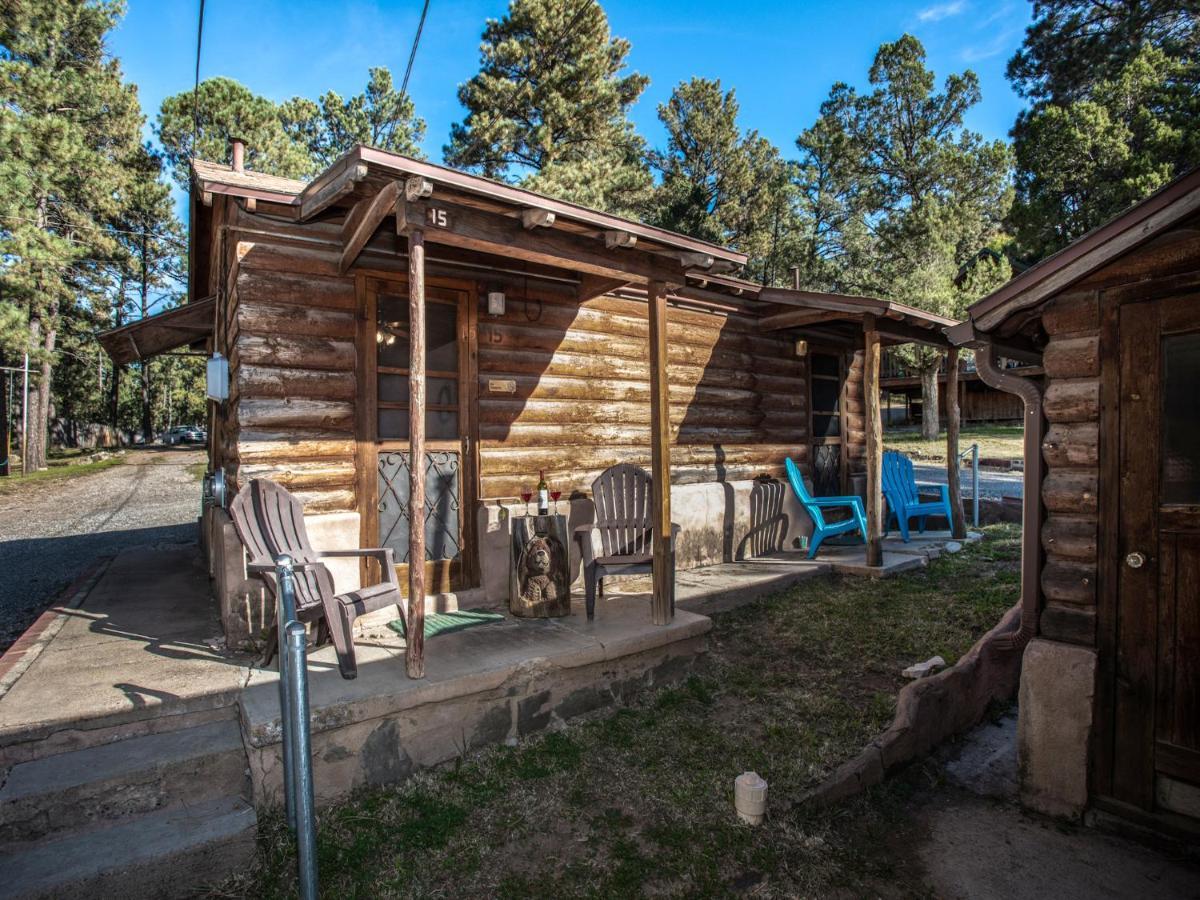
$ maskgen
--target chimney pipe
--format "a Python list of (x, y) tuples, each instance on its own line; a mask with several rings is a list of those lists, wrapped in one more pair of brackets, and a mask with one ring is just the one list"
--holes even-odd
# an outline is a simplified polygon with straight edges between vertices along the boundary
[(245, 143), (243, 139), (231, 136), (230, 141), (232, 160), (232, 169), (236, 172), (244, 172)]
[(801, 268), (798, 266), (794, 266), (789, 269), (792, 275), (792, 286), (794, 290), (801, 290)]

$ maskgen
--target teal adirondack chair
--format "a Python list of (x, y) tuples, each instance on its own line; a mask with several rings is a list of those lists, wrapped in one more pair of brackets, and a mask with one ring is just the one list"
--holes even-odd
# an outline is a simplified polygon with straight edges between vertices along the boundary
[[(789, 482), (799, 501), (812, 520), (814, 528), (809, 544), (807, 558), (812, 559), (823, 541), (828, 537), (855, 531), (859, 531), (865, 543), (867, 528), (864, 508), (860, 498), (856, 496), (823, 497), (817, 498), (812, 497), (805, 485), (799, 468), (791, 458), (785, 458), (785, 466)], [(853, 516), (846, 520), (830, 523), (825, 522), (822, 509), (849, 508)]]
[[(902, 538), (906, 542), (910, 541), (909, 525), (910, 519), (917, 518), (920, 533), (924, 533), (927, 517), (931, 515), (941, 515), (951, 522), (951, 512), (948, 485), (916, 482), (912, 461), (906, 456), (896, 451), (886, 451), (883, 457), (882, 466), (882, 489), (888, 505), (888, 529), (893, 519), (897, 522)], [(921, 488), (940, 488), (940, 499), (936, 501), (922, 502), (917, 490)]]

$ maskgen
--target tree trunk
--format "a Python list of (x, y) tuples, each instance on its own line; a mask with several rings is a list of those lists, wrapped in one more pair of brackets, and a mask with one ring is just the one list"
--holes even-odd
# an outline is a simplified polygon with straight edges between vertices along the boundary
[[(145, 443), (150, 444), (153, 439), (153, 435), (149, 360), (143, 359), (141, 364), (142, 412), (142, 431)], [(141, 281), (140, 285), (141, 315), (143, 321), (148, 315), (148, 281), (147, 236), (143, 229), (141, 244)]]
[[(120, 427), (119, 416), (120, 379), (123, 366), (114, 362), (111, 381), (110, 412), (110, 423), (114, 430), (118, 432), (118, 443), (120, 443), (119, 432)], [(123, 323), (123, 306), (126, 294), (126, 276), (122, 273), (120, 280), (118, 294), (114, 310), (114, 327), (120, 327)]]
[(50, 393), (52, 370), (50, 359), (55, 347), (56, 329), (52, 326), (43, 329), (41, 319), (35, 316), (30, 318), (30, 347), (35, 348), (41, 345), (45, 356), (38, 369), (32, 369), (31, 374), (35, 373), (35, 383), (31, 386), (27, 419), (28, 434), (24, 437), (26, 458), (24, 463), (25, 471), (35, 471), (47, 469), (46, 454), (49, 425)]
[(926, 440), (936, 440), (940, 433), (940, 421), (938, 405), (938, 361), (936, 357), (929, 366), (921, 370), (922, 410), (922, 423), (921, 430), (922, 438)]

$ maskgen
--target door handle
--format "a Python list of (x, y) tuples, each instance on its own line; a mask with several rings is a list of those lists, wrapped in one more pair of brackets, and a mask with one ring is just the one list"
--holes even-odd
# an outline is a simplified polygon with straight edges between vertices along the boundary
[(1125, 558), (1126, 565), (1134, 569), (1138, 569), (1144, 566), (1146, 562), (1145, 554), (1135, 551), (1128, 554)]

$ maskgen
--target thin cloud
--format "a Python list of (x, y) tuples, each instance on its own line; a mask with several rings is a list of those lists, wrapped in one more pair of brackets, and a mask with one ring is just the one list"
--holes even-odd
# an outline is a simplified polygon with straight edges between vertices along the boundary
[(965, 0), (951, 0), (951, 2), (930, 6), (918, 12), (917, 17), (921, 22), (936, 22), (962, 13), (966, 6)]

